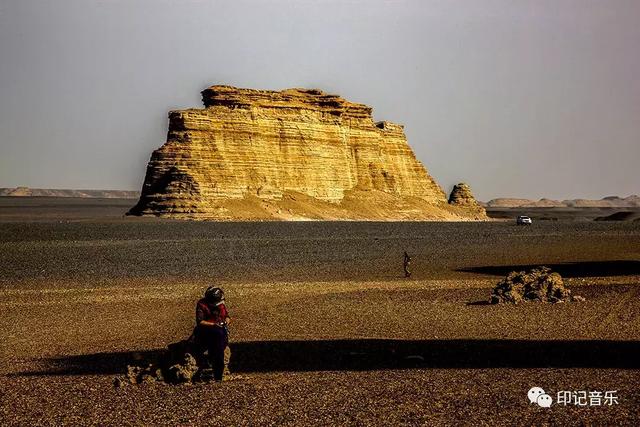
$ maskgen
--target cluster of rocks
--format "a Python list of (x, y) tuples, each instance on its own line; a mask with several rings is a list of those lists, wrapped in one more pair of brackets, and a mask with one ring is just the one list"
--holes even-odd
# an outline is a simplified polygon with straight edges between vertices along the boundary
[(539, 267), (528, 271), (512, 272), (499, 282), (493, 290), (490, 299), (490, 304), (509, 303), (516, 304), (522, 302), (534, 301), (555, 303), (573, 301), (584, 301), (583, 297), (575, 295), (571, 296), (571, 291), (565, 287), (562, 277), (557, 273), (553, 272), (547, 267)]
[(195, 358), (191, 354), (186, 353), (180, 362), (169, 365), (161, 362), (157, 364), (149, 364), (145, 367), (128, 365), (126, 375), (114, 378), (114, 386), (121, 387), (127, 384), (146, 384), (159, 382), (163, 383), (172, 384), (191, 383), (200, 380), (204, 381), (211, 380), (210, 369), (203, 369), (199, 367)]

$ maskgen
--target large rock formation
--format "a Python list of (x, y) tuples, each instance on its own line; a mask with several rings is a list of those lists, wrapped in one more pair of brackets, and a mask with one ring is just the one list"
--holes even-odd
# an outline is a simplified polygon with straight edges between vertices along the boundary
[(296, 89), (273, 91), (242, 89), (226, 86), (212, 86), (201, 93), (206, 108), (170, 111), (167, 142), (153, 153), (149, 162), (140, 200), (129, 213), (200, 219), (459, 219), (474, 217), (466, 209), (448, 206), (443, 191), (428, 174), (408, 145), (401, 125), (387, 122), (374, 123), (368, 106), (347, 101), (338, 96), (326, 94), (318, 90)]

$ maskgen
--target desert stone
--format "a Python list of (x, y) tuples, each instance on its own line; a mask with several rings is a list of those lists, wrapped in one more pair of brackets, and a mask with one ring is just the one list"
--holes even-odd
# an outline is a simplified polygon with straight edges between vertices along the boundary
[(584, 301), (584, 298), (576, 295), (572, 296), (570, 290), (566, 288), (560, 274), (553, 272), (547, 267), (539, 267), (528, 271), (512, 272), (499, 282), (495, 287), (490, 298), (490, 303), (494, 304), (503, 303), (510, 303), (517, 304), (521, 302), (550, 302), (554, 303), (572, 301)]

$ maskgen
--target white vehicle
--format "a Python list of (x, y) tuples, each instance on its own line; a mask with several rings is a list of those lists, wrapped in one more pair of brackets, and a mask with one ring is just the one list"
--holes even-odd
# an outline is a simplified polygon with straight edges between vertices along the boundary
[(517, 225), (531, 225), (532, 223), (532, 221), (530, 217), (526, 216), (518, 216), (516, 221)]

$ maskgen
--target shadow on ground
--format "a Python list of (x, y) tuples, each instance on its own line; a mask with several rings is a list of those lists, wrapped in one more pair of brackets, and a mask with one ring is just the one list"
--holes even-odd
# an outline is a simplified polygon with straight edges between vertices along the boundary
[(599, 261), (577, 262), (550, 264), (517, 265), (497, 266), (483, 266), (469, 267), (456, 270), (457, 271), (499, 276), (505, 276), (513, 271), (518, 271), (529, 270), (543, 265), (550, 268), (564, 277), (600, 277), (621, 276), (640, 275), (640, 261), (630, 260), (616, 260), (614, 261)]
[[(573, 341), (485, 340), (372, 340), (277, 341), (240, 342), (231, 344), (232, 352), (231, 371), (237, 373), (290, 371), (361, 370), (428, 368), (605, 368), (640, 369), (640, 342), (592, 340)], [(111, 375), (123, 373), (128, 364), (144, 364), (156, 360), (166, 350), (151, 350), (153, 351), (101, 353), (44, 359), (45, 370), (16, 373), (20, 376), (65, 375)]]

